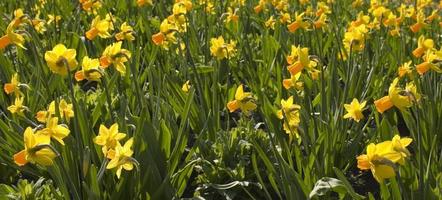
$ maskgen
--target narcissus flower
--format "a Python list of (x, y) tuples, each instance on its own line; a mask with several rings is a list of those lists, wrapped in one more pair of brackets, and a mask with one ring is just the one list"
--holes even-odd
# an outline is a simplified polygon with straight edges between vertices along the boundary
[(273, 14), (265, 23), (265, 27), (270, 29), (274, 30), (276, 21), (273, 16)]
[(425, 21), (425, 15), (422, 9), (420, 9), (416, 15), (415, 20), (416, 18), (416, 23), (410, 26), (410, 29), (413, 30), (411, 31), (415, 33), (417, 32), (428, 25)]
[(382, 113), (394, 106), (401, 110), (402, 110), (411, 106), (413, 100), (410, 96), (410, 94), (406, 95), (402, 95), (400, 94), (404, 91), (399, 87), (397, 87), (397, 85), (399, 80), (397, 77), (391, 84), (389, 88), (389, 92), (388, 96), (385, 96), (375, 101), (374, 103), (378, 112)]
[(210, 42), (211, 44), (210, 50), (212, 55), (213, 56), (220, 60), (221, 59), (225, 58), (230, 59), (230, 58), (235, 56), (236, 52), (236, 42), (232, 40), (231, 39), (230, 43), (226, 43), (223, 37), (221, 36), (217, 37), (219, 38), (212, 38)]
[(13, 114), (22, 114), (24, 110), (25, 110), (29, 109), (27, 107), (23, 105), (24, 97), (22, 96), (17, 96), (15, 99), (14, 104), (8, 107), (7, 109)]
[(82, 9), (89, 13), (96, 13), (96, 9), (97, 10), (102, 6), (102, 2), (99, 0), (79, 0), (82, 6)]
[(114, 43), (111, 45), (107, 46), (102, 55), (100, 59), (100, 63), (103, 68), (107, 68), (108, 66), (112, 64), (117, 70), (120, 74), (125, 75), (126, 71), (126, 67), (124, 64), (131, 57), (131, 53), (128, 50), (121, 48), (122, 44), (121, 40), (120, 42)]
[(44, 20), (38, 19), (33, 19), (32, 22), (32, 24), (34, 28), (38, 33), (42, 34), (47, 31), (46, 26), (46, 22)]
[(68, 49), (62, 44), (58, 44), (51, 50), (53, 51), (47, 51), (45, 54), (45, 59), (49, 67), (52, 72), (64, 76), (68, 74), (68, 69), (71, 71), (75, 70), (78, 64), (75, 57), (76, 57), (76, 50), (74, 49)]
[(235, 11), (233, 8), (229, 7), (228, 6), (228, 11), (226, 14), (225, 12), (226, 18), (224, 21), (225, 23), (234, 22), (232, 23), (237, 23), (239, 19), (239, 15), (238, 17), (237, 12), (239, 10), (235, 9)]
[(99, 59), (92, 59), (87, 56), (85, 56), (82, 61), (82, 68), (81, 70), (76, 72), (75, 74), (75, 78), (77, 81), (81, 81), (85, 79), (91, 81), (99, 81), (102, 76), (102, 70), (100, 66), (100, 62)]
[(282, 99), (281, 102), (281, 109), (277, 113), (278, 118), (280, 119), (284, 119), (283, 126), (283, 127), (285, 131), (289, 136), (289, 141), (292, 142), (295, 138), (299, 139), (298, 126), (299, 128), (300, 118), (300, 111), (301, 107), (299, 105), (295, 104), (294, 103), (293, 96), (291, 96), (286, 100)]
[(10, 83), (6, 83), (4, 86), (4, 91), (8, 94), (15, 93), (17, 97), (18, 95), (16, 94), (20, 94), (20, 87), (19, 77), (17, 73), (15, 73), (12, 77)]
[(100, 16), (96, 16), (92, 22), (91, 24), (91, 28), (86, 32), (86, 38), (90, 40), (92, 40), (97, 36), (101, 37), (102, 38), (107, 38), (111, 37), (111, 34), (108, 32), (114, 29), (113, 25), (110, 14), (106, 15), (105, 19), (101, 19)]
[(420, 57), (428, 50), (432, 50), (434, 47), (434, 43), (432, 39), (426, 39), (423, 35), (419, 37), (418, 42), (418, 46), (417, 48), (413, 50), (412, 54), (416, 57)]
[(134, 32), (132, 27), (125, 22), (121, 25), (120, 30), (120, 32), (115, 35), (115, 37), (118, 41), (125, 40), (131, 41), (135, 40), (135, 37), (133, 35)]
[(233, 112), (239, 109), (244, 113), (249, 116), (251, 110), (252, 111), (255, 110), (257, 106), (254, 102), (255, 100), (251, 92), (244, 92), (242, 84), (238, 86), (238, 87), (235, 94), (235, 99), (229, 102), (228, 101), (227, 107), (229, 111), (229, 112)]
[(295, 75), (302, 71), (304, 68), (313, 69), (317, 64), (314, 60), (310, 60), (309, 55), (309, 49), (305, 47), (296, 46), (292, 45), (291, 52), (291, 53), (287, 58), (287, 62), (289, 65), (287, 68), (291, 75)]
[(301, 72), (296, 73), (298, 74), (293, 75), (288, 79), (284, 79), (283, 82), (283, 86), (285, 89), (289, 89), (293, 87), (298, 90), (302, 90), (303, 88), (303, 82), (299, 81), (300, 75), (301, 77)]
[(294, 21), (287, 26), (289, 31), (290, 32), (292, 33), (299, 29), (299, 28), (304, 29), (308, 29), (310, 25), (304, 18), (305, 13), (304, 12), (299, 14), (297, 12), (295, 15), (295, 21)]
[[(49, 105), (47, 110), (38, 111), (36, 115), (37, 122), (38, 121), (42, 123), (47, 123), (47, 121), (53, 117), (56, 113), (55, 105), (55, 101), (52, 101)], [(74, 117), (73, 105), (68, 103), (63, 99), (59, 102), (59, 111), (60, 117), (66, 119), (64, 120), (69, 121), (70, 118)]]
[(61, 20), (61, 16), (59, 15), (55, 15), (55, 16), (50, 14), (48, 15), (48, 19), (47, 23), (48, 25), (52, 23), (53, 21), (57, 26), (58, 24)]
[(48, 120), (47, 121), (46, 128), (45, 128), (39, 132), (44, 135), (45, 135), (54, 139), (58, 141), (60, 144), (65, 145), (63, 139), (69, 135), (70, 131), (65, 125), (62, 125), (58, 124), (58, 117), (53, 117)]
[(355, 26), (350, 27), (344, 35), (344, 39), (343, 40), (344, 46), (347, 52), (350, 53), (350, 51), (360, 51), (364, 49), (365, 45), (365, 40), (367, 39), (368, 35), (368, 30), (366, 25), (365, 24), (361, 24), (361, 25), (354, 27)]
[(395, 176), (395, 170), (396, 166), (395, 163), (398, 163), (402, 165), (405, 164), (405, 158), (409, 156), (410, 154), (406, 147), (412, 142), (412, 138), (401, 138), (396, 134), (391, 141), (385, 141), (381, 143), (377, 144), (372, 143), (367, 146), (367, 154), (364, 154), (357, 157), (358, 163), (358, 168), (362, 170), (371, 170), (374, 177), (379, 183), (382, 183), (384, 179), (390, 178)]
[(160, 25), (160, 32), (159, 32), (155, 34), (151, 37), (154, 44), (163, 48), (167, 50), (169, 49), (169, 45), (177, 43), (177, 40), (175, 36), (177, 29), (174, 24), (171, 23), (167, 20), (169, 19), (164, 19)]
[(117, 168), (116, 172), (117, 178), (120, 178), (122, 169), (129, 171), (133, 169), (135, 163), (137, 163), (135, 159), (131, 157), (133, 154), (132, 148), (133, 144), (133, 138), (131, 138), (122, 146), (118, 141), (115, 150), (111, 150), (107, 156), (110, 160), (110, 161), (106, 167), (106, 169), (110, 169)]
[(362, 113), (363, 110), (366, 104), (366, 101), (363, 101), (361, 104), (355, 97), (350, 104), (344, 104), (344, 107), (348, 113), (344, 115), (344, 119), (351, 118), (357, 122), (359, 122), (364, 116)]
[(412, 61), (408, 61), (410, 62), (407, 62), (402, 65), (398, 68), (398, 75), (400, 78), (404, 76), (405, 75), (411, 75), (412, 73), (411, 67), (410, 67), (412, 63)]
[(182, 86), (182, 91), (186, 93), (188, 93), (188, 92), (190, 88), (191, 87), (190, 82), (188, 79)]
[(15, 163), (20, 166), (23, 166), (29, 162), (34, 164), (35, 163), (44, 166), (48, 166), (53, 164), (53, 160), (56, 156), (53, 150), (49, 147), (50, 143), (50, 139), (48, 136), (37, 133), (36, 134), (30, 126), (24, 132), (24, 145), (25, 149), (15, 154), (13, 157)]
[(15, 32), (14, 22), (11, 22), (8, 26), (6, 31), (6, 35), (0, 37), (0, 50), (4, 49), (8, 46), (12, 44), (14, 44), (24, 49), (26, 49), (24, 46), (25, 39), (22, 35)]
[(137, 0), (137, 4), (139, 8), (140, 7), (143, 6), (147, 4), (148, 5), (153, 5), (153, 4), (152, 0)]
[(442, 69), (438, 66), (442, 63), (442, 50), (436, 51), (431, 50), (427, 50), (427, 51), (423, 57), (424, 62), (421, 63), (416, 66), (416, 71), (421, 75), (423, 75), (431, 69), (432, 70), (438, 73), (442, 73)]
[(100, 125), (98, 137), (97, 135), (94, 139), (94, 142), (99, 145), (102, 146), (102, 151), (104, 155), (107, 155), (109, 150), (111, 149), (115, 149), (117, 145), (118, 141), (119, 141), (125, 137), (126, 137), (126, 134), (124, 133), (119, 132), (117, 123), (114, 123), (109, 129), (104, 126), (105, 125)]

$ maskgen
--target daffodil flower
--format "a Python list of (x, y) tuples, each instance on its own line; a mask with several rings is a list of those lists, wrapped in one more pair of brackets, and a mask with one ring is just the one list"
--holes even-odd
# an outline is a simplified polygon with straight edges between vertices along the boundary
[(257, 106), (254, 102), (254, 97), (253, 99), (252, 93), (248, 92), (244, 92), (243, 87), (243, 85), (239, 85), (237, 89), (235, 95), (235, 99), (229, 102), (228, 101), (227, 107), (229, 111), (229, 112), (233, 112), (239, 109), (244, 113), (247, 115), (249, 115), (251, 110), (252, 111), (255, 110)]
[(234, 41), (230, 41), (230, 43), (226, 43), (223, 37), (221, 36), (217, 37), (219, 38), (212, 38), (210, 42), (211, 46), (210, 47), (210, 51), (212, 55), (213, 56), (220, 60), (225, 58), (230, 59), (230, 58), (235, 56), (236, 52), (236, 42)]
[(362, 113), (363, 110), (366, 104), (366, 101), (363, 101), (361, 104), (355, 97), (350, 104), (344, 104), (344, 107), (348, 113), (344, 115), (344, 119), (351, 118), (357, 122), (359, 122), (364, 116)]
[(59, 142), (60, 144), (65, 145), (63, 139), (69, 135), (70, 131), (66, 126), (58, 124), (58, 117), (53, 117), (48, 120), (47, 121), (46, 128), (42, 129), (40, 133), (47, 136), (52, 138)]
[(378, 112), (382, 113), (394, 106), (401, 110), (402, 110), (411, 106), (412, 104), (412, 100), (409, 96), (400, 94), (404, 91), (401, 88), (397, 87), (397, 85), (399, 80), (397, 77), (391, 84), (389, 88), (389, 91), (388, 96), (385, 96), (379, 99), (374, 102), (377, 110)]
[(126, 66), (123, 64), (131, 57), (131, 53), (128, 50), (121, 48), (122, 44), (122, 40), (121, 42), (114, 43), (111, 45), (107, 46), (102, 55), (100, 58), (100, 64), (103, 68), (107, 68), (109, 65), (113, 65), (116, 69), (121, 75), (125, 75), (126, 71)]
[(117, 40), (118, 41), (126, 40), (131, 41), (135, 40), (135, 37), (133, 35), (134, 32), (132, 27), (125, 22), (121, 25), (120, 30), (120, 32), (115, 35), (115, 37)]
[(433, 50), (434, 46), (434, 41), (431, 39), (427, 39), (422, 35), (421, 35), (418, 40), (418, 46), (417, 48), (413, 50), (412, 54), (416, 57), (420, 57), (428, 50)]
[(364, 154), (357, 157), (358, 163), (358, 168), (362, 170), (371, 170), (374, 177), (379, 183), (382, 183), (384, 179), (391, 178), (395, 176), (395, 170), (396, 166), (395, 163), (398, 163), (402, 165), (405, 164), (405, 158), (411, 155), (406, 148), (413, 140), (410, 138), (401, 138), (396, 134), (391, 141), (385, 141), (378, 144), (371, 143), (367, 147), (367, 154)]
[(76, 60), (76, 50), (74, 49), (68, 49), (62, 44), (58, 44), (51, 50), (53, 51), (47, 51), (45, 54), (45, 59), (49, 67), (52, 72), (64, 76), (68, 74), (68, 69), (72, 71), (73, 70), (77, 67), (78, 63)]
[(102, 146), (102, 151), (104, 155), (108, 155), (107, 154), (110, 149), (115, 149), (117, 145), (118, 141), (126, 137), (126, 134), (119, 132), (117, 123), (114, 123), (109, 129), (104, 126), (105, 125), (100, 125), (98, 137), (97, 135), (94, 139), (94, 142), (99, 145)]
[(182, 86), (182, 91), (186, 93), (188, 93), (188, 92), (190, 88), (191, 87), (190, 82), (188, 79)]
[(13, 114), (22, 114), (23, 112), (23, 111), (28, 109), (27, 107), (23, 105), (24, 97), (22, 96), (17, 96), (15, 99), (14, 104), (8, 107), (7, 109)]
[(111, 150), (107, 157), (111, 159), (106, 168), (109, 169), (117, 168), (116, 172), (117, 178), (120, 178), (122, 169), (124, 169), (128, 171), (132, 170), (136, 161), (131, 157), (133, 154), (132, 148), (133, 142), (133, 138), (131, 138), (122, 146), (118, 141), (115, 150)]
[(56, 153), (49, 147), (50, 143), (50, 139), (48, 136), (37, 133), (35, 133), (31, 127), (25, 129), (23, 136), (24, 138), (24, 145), (25, 149), (17, 153), (13, 156), (14, 162), (19, 166), (25, 166), (28, 162), (32, 163), (36, 163), (43, 166), (48, 166), (53, 164), (53, 160), (56, 156)]
[(93, 20), (91, 24), (91, 28), (86, 32), (86, 38), (90, 40), (92, 40), (97, 36), (101, 37), (102, 38), (107, 38), (111, 37), (110, 33), (108, 32), (114, 29), (113, 24), (111, 20), (111, 16), (109, 14), (107, 15), (106, 15), (105, 19), (101, 19), (100, 16), (96, 16)]
[(6, 83), (4, 86), (4, 90), (6, 93), (7, 94), (15, 93), (17, 97), (19, 93), (20, 94), (20, 87), (19, 77), (17, 73), (15, 73), (12, 77), (10, 83)]
[(291, 96), (286, 100), (282, 99), (281, 102), (281, 109), (277, 113), (278, 118), (280, 119), (284, 119), (283, 126), (283, 128), (288, 135), (289, 135), (289, 140), (290, 144), (295, 138), (300, 138), (299, 136), (298, 129), (300, 121), (300, 111), (301, 107), (299, 105), (295, 104), (294, 103), (293, 96)]
[(101, 68), (99, 59), (92, 59), (87, 56), (84, 56), (82, 62), (82, 68), (81, 70), (76, 72), (75, 74), (75, 78), (77, 81), (81, 81), (85, 79), (89, 80), (90, 81), (99, 81), (102, 76)]

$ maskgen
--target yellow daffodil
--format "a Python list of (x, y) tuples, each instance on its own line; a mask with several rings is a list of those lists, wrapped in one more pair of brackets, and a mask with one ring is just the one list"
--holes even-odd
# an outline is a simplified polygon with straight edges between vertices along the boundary
[(291, 22), (291, 18), (290, 14), (286, 12), (282, 12), (281, 14), (280, 12), (280, 20), (278, 20), (282, 23), (280, 24), (286, 24)]
[(24, 110), (25, 110), (29, 109), (27, 107), (23, 105), (24, 97), (22, 96), (17, 96), (15, 99), (14, 104), (8, 107), (7, 109), (13, 114), (22, 114)]
[(157, 34), (152, 35), (152, 41), (153, 41), (155, 45), (160, 46), (165, 49), (168, 50), (170, 44), (174, 44), (178, 41), (177, 40), (175, 36), (175, 33), (177, 29), (174, 24), (170, 23), (167, 19), (164, 19), (160, 25), (160, 32), (156, 33)]
[(383, 154), (386, 154), (385, 150), (381, 149), (382, 145), (376, 145), (372, 143), (367, 146), (367, 154), (364, 154), (357, 157), (358, 163), (358, 168), (362, 170), (371, 170), (373, 176), (378, 182), (382, 183), (384, 179), (391, 178), (395, 176), (395, 172), (393, 167), (394, 163), (388, 159), (383, 157)]
[(327, 24), (328, 18), (327, 20), (327, 16), (324, 12), (323, 15), (322, 13), (314, 23), (314, 27), (317, 29), (320, 29), (326, 26)]
[(190, 88), (191, 87), (190, 82), (188, 79), (182, 86), (182, 91), (186, 93), (188, 93), (188, 92)]
[(4, 90), (6, 93), (7, 94), (15, 93), (17, 97), (20, 93), (20, 87), (19, 77), (17, 73), (15, 73), (12, 77), (10, 83), (6, 83), (4, 86)]
[(147, 4), (148, 5), (153, 5), (153, 4), (152, 0), (137, 0), (137, 3), (138, 7), (141, 7)]
[(276, 21), (272, 15), (265, 23), (265, 27), (270, 29), (274, 30)]
[(265, 8), (266, 0), (259, 0), (258, 5), (257, 4), (254, 8), (254, 12), (258, 14), (259, 13), (263, 11), (264, 9), (265, 11)]
[(107, 155), (109, 150), (111, 149), (115, 149), (117, 145), (118, 141), (119, 141), (125, 137), (126, 137), (126, 134), (122, 133), (119, 132), (117, 123), (114, 123), (109, 129), (104, 126), (105, 125), (100, 125), (98, 137), (97, 135), (94, 139), (94, 142), (99, 145), (102, 146), (102, 151), (104, 155)]
[(48, 136), (37, 133), (34, 133), (31, 127), (27, 127), (23, 134), (24, 140), (24, 145), (25, 149), (17, 153), (13, 156), (14, 162), (19, 166), (25, 166), (28, 162), (32, 163), (36, 163), (43, 166), (48, 166), (53, 164), (53, 160), (56, 156), (53, 150), (47, 146), (50, 144), (50, 139)]
[(411, 75), (412, 73), (411, 67), (410, 67), (412, 63), (412, 61), (408, 61), (410, 62), (407, 62), (402, 65), (398, 68), (398, 75), (399, 77), (403, 77), (405, 75)]
[(102, 7), (102, 2), (99, 0), (79, 0), (82, 6), (82, 9), (89, 13), (94, 13), (95, 15), (96, 10), (97, 10)]
[(350, 104), (344, 104), (344, 107), (348, 113), (344, 115), (344, 119), (351, 118), (357, 122), (359, 122), (364, 116), (362, 113), (363, 110), (366, 104), (366, 101), (363, 101), (361, 104), (355, 97)]
[(371, 143), (367, 147), (367, 154), (364, 154), (357, 157), (358, 163), (358, 168), (362, 170), (371, 170), (374, 177), (379, 183), (382, 183), (384, 179), (390, 178), (395, 176), (395, 163), (398, 163), (402, 165), (405, 164), (405, 158), (409, 156), (410, 154), (406, 147), (412, 142), (412, 138), (401, 138), (396, 134), (391, 141), (385, 141), (378, 144)]
[(52, 72), (64, 76), (68, 74), (68, 69), (72, 71), (76, 68), (78, 64), (75, 57), (76, 57), (76, 50), (74, 49), (68, 49), (62, 44), (58, 44), (51, 50), (53, 51), (47, 51), (45, 54), (45, 59), (49, 67)]
[(86, 38), (90, 40), (92, 40), (97, 36), (101, 37), (102, 38), (107, 38), (111, 37), (111, 34), (108, 32), (114, 29), (113, 25), (110, 14), (106, 15), (105, 19), (101, 19), (101, 17), (100, 16), (96, 16), (93, 20), (91, 24), (91, 28), (86, 32)]
[(55, 23), (57, 26), (58, 24), (61, 20), (61, 16), (59, 15), (53, 16), (55, 15), (49, 14), (48, 17), (49, 20), (47, 22), (48, 25), (52, 23), (52, 22), (56, 22)]
[(440, 69), (439, 64), (441, 63), (442, 57), (442, 50), (438, 51), (428, 50), (427, 51), (423, 57), (424, 62), (421, 63), (416, 66), (416, 71), (421, 75), (422, 75), (429, 71), (430, 69), (439, 73), (442, 73), (442, 69)]
[(131, 41), (135, 40), (135, 37), (133, 35), (134, 32), (132, 27), (125, 22), (121, 25), (120, 30), (120, 32), (115, 35), (115, 37), (118, 41), (125, 40)]
[(297, 12), (295, 15), (295, 21), (292, 22), (292, 23), (287, 26), (289, 31), (293, 33), (294, 32), (300, 28), (303, 29), (308, 29), (308, 28), (310, 24), (306, 21), (305, 22), (304, 17), (305, 13), (304, 12), (299, 14)]
[(60, 144), (65, 145), (63, 139), (69, 135), (70, 131), (66, 126), (58, 124), (58, 117), (53, 117), (48, 120), (47, 121), (46, 128), (42, 129), (40, 133), (47, 136), (52, 138), (58, 141)]
[(24, 46), (25, 39), (22, 35), (15, 32), (14, 22), (11, 22), (8, 26), (6, 31), (6, 35), (0, 37), (0, 50), (4, 49), (8, 46), (12, 44), (14, 44), (24, 49), (26, 49)]
[(131, 53), (128, 50), (121, 48), (122, 44), (121, 40), (120, 42), (114, 43), (111, 45), (107, 46), (102, 55), (100, 59), (100, 64), (103, 68), (107, 68), (108, 66), (112, 64), (117, 70), (120, 74), (125, 75), (126, 71), (126, 66), (123, 64), (131, 57)]
[(38, 33), (42, 34), (47, 31), (46, 26), (46, 22), (44, 20), (38, 19), (33, 19), (32, 22), (32, 24), (34, 28)]
[(434, 46), (434, 43), (432, 39), (426, 39), (423, 35), (419, 37), (418, 42), (418, 46), (417, 48), (413, 50), (412, 54), (416, 57), (420, 57), (428, 50), (432, 50)]
[(403, 90), (397, 86), (399, 80), (397, 77), (391, 84), (389, 88), (389, 92), (388, 96), (385, 96), (380, 99), (379, 99), (374, 102), (377, 110), (378, 110), (378, 112), (382, 113), (394, 106), (401, 110), (411, 106), (412, 102), (409, 96), (401, 95), (401, 94)]
[(76, 72), (75, 74), (75, 78), (77, 81), (81, 81), (85, 79), (91, 81), (99, 81), (102, 76), (101, 68), (99, 59), (92, 59), (87, 56), (85, 56), (82, 61), (82, 68), (81, 70)]
[(226, 18), (224, 21), (226, 23), (231, 23), (229, 22), (237, 23), (239, 19), (239, 15), (238, 17), (237, 12), (239, 10), (235, 9), (235, 11), (233, 8), (229, 7), (228, 6), (228, 11), (226, 14), (225, 12)]
[(278, 118), (280, 119), (284, 119), (283, 126), (283, 127), (285, 131), (289, 136), (289, 142), (291, 143), (295, 138), (299, 139), (298, 126), (299, 128), (300, 118), (300, 111), (301, 107), (299, 105), (295, 104), (294, 103), (293, 96), (291, 96), (286, 100), (282, 99), (281, 102), (281, 109), (277, 113)]
[(224, 37), (220, 36), (217, 38), (212, 38), (210, 42), (211, 44), (210, 49), (212, 56), (213, 56), (220, 60), (221, 59), (225, 58), (230, 59), (230, 58), (235, 56), (236, 52), (236, 42), (231, 40), (230, 43), (225, 43)]
[(296, 73), (298, 74), (293, 75), (288, 79), (284, 79), (283, 82), (283, 86), (285, 89), (289, 89), (293, 87), (298, 90), (302, 90), (303, 88), (303, 84), (299, 79), (301, 75), (301, 72)]
[(350, 50), (355, 51), (360, 51), (364, 49), (365, 45), (365, 41), (367, 37), (368, 30), (366, 26), (363, 24), (360, 25), (352, 28), (348, 30), (347, 31), (344, 35), (344, 39), (343, 40), (344, 46), (348, 53)]
[(133, 144), (133, 138), (131, 138), (122, 146), (118, 141), (115, 150), (111, 150), (107, 157), (111, 159), (107, 166), (106, 165), (106, 169), (110, 169), (117, 168), (116, 172), (117, 178), (120, 178), (122, 169), (124, 169), (128, 171), (130, 171), (133, 169), (135, 160), (131, 157), (133, 154), (132, 148)]
[(425, 21), (425, 15), (423, 11), (424, 10), (419, 10), (417, 14), (416, 15), (416, 23), (410, 26), (410, 29), (415, 33), (422, 29), (422, 28), (427, 26), (427, 23)]
[(287, 68), (291, 75), (293, 75), (297, 74), (307, 67), (307, 68), (311, 69), (316, 66), (316, 62), (312, 60), (309, 59), (309, 49), (305, 47), (297, 47), (293, 45), (292, 46), (291, 53), (287, 58), (287, 62), (289, 65)]
[[(37, 121), (41, 122), (42, 123), (47, 123), (48, 119), (51, 119), (56, 113), (55, 105), (55, 101), (52, 101), (49, 105), (47, 110), (45, 110), (37, 112), (36, 117)], [(63, 118), (67, 121), (69, 121), (70, 118), (74, 117), (73, 105), (68, 103), (63, 99), (59, 102), (59, 113), (61, 118)]]
[(254, 98), (251, 92), (244, 92), (243, 87), (243, 85), (239, 85), (236, 91), (235, 95), (235, 99), (229, 102), (228, 101), (227, 107), (229, 111), (229, 112), (233, 112), (239, 109), (244, 113), (247, 115), (249, 115), (251, 110), (252, 111), (255, 110), (257, 106), (254, 102)]

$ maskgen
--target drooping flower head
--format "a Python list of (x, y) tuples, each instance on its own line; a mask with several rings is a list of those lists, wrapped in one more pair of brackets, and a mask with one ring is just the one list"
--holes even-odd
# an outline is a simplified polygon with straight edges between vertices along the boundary
[(75, 70), (78, 64), (76, 60), (76, 50), (74, 49), (68, 49), (62, 44), (57, 44), (51, 51), (47, 51), (45, 54), (45, 59), (49, 67), (52, 72), (60, 75), (65, 76), (68, 74), (68, 69), (71, 71)]
[(26, 165), (29, 162), (35, 164), (35, 163), (44, 166), (48, 166), (53, 164), (53, 160), (56, 156), (53, 150), (47, 147), (50, 143), (50, 139), (48, 136), (37, 133), (35, 133), (31, 127), (27, 127), (23, 134), (24, 140), (24, 145), (25, 149), (17, 153), (13, 157), (14, 161), (17, 165), (22, 166)]
[(114, 43), (111, 45), (107, 46), (102, 55), (100, 59), (100, 64), (103, 68), (107, 68), (109, 65), (113, 65), (117, 70), (120, 74), (125, 75), (126, 71), (126, 66), (123, 64), (131, 57), (131, 53), (128, 50), (121, 48), (122, 44), (122, 40), (121, 42)]
[(236, 91), (235, 95), (235, 99), (229, 102), (228, 101), (227, 107), (229, 111), (229, 112), (233, 112), (239, 109), (244, 113), (249, 116), (251, 110), (252, 111), (255, 110), (257, 106), (254, 102), (255, 100), (251, 92), (244, 92), (243, 87), (243, 85), (239, 85)]

